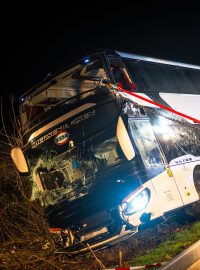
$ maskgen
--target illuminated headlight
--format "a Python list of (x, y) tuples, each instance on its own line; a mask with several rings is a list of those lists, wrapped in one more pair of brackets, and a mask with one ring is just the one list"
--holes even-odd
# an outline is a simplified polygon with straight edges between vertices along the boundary
[(130, 195), (126, 201), (126, 199), (122, 202), (125, 203), (124, 209), (123, 211), (125, 215), (131, 215), (144, 209), (145, 209), (148, 204), (150, 200), (150, 190), (147, 188), (144, 189), (144, 190), (140, 192), (137, 196), (133, 196), (136, 195), (133, 193), (131, 197)]

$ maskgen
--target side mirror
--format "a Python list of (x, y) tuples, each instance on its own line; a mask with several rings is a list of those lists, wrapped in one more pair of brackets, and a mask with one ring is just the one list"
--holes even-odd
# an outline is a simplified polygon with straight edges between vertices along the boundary
[(22, 148), (16, 147), (11, 150), (11, 155), (12, 159), (20, 174), (25, 176), (30, 175), (30, 173), (26, 159), (21, 149)]
[(130, 138), (123, 120), (122, 117), (120, 117), (118, 118), (117, 129), (116, 135), (118, 139), (118, 140), (124, 154), (129, 161), (135, 157), (135, 152)]

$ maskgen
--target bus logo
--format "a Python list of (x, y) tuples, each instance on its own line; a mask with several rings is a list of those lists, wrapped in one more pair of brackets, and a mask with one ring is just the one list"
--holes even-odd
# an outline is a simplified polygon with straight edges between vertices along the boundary
[(69, 141), (69, 139), (70, 135), (68, 131), (62, 131), (60, 132), (56, 135), (56, 136), (54, 140), (54, 143), (57, 145), (63, 145)]

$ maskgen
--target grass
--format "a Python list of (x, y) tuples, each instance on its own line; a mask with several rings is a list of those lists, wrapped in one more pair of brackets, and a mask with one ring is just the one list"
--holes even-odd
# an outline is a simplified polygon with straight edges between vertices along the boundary
[(158, 247), (151, 250), (146, 251), (144, 255), (138, 256), (132, 261), (127, 264), (132, 265), (146, 265), (151, 264), (157, 262), (162, 262), (170, 260), (173, 257), (183, 251), (183, 250), (191, 245), (200, 239), (200, 222), (197, 222), (191, 225), (188, 225), (188, 228), (181, 230), (180, 231), (173, 234), (165, 241), (158, 246)]

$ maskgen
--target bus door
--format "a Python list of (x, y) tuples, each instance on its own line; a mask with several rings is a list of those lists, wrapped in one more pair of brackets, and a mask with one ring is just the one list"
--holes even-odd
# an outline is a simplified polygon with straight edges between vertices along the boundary
[(150, 184), (146, 183), (145, 184), (152, 185), (152, 189), (156, 194), (158, 204), (164, 213), (176, 208), (182, 206), (183, 204), (180, 194), (173, 176), (167, 169), (165, 159), (152, 128), (150, 121), (147, 119), (143, 119), (129, 118), (129, 126), (132, 136), (146, 169)]

